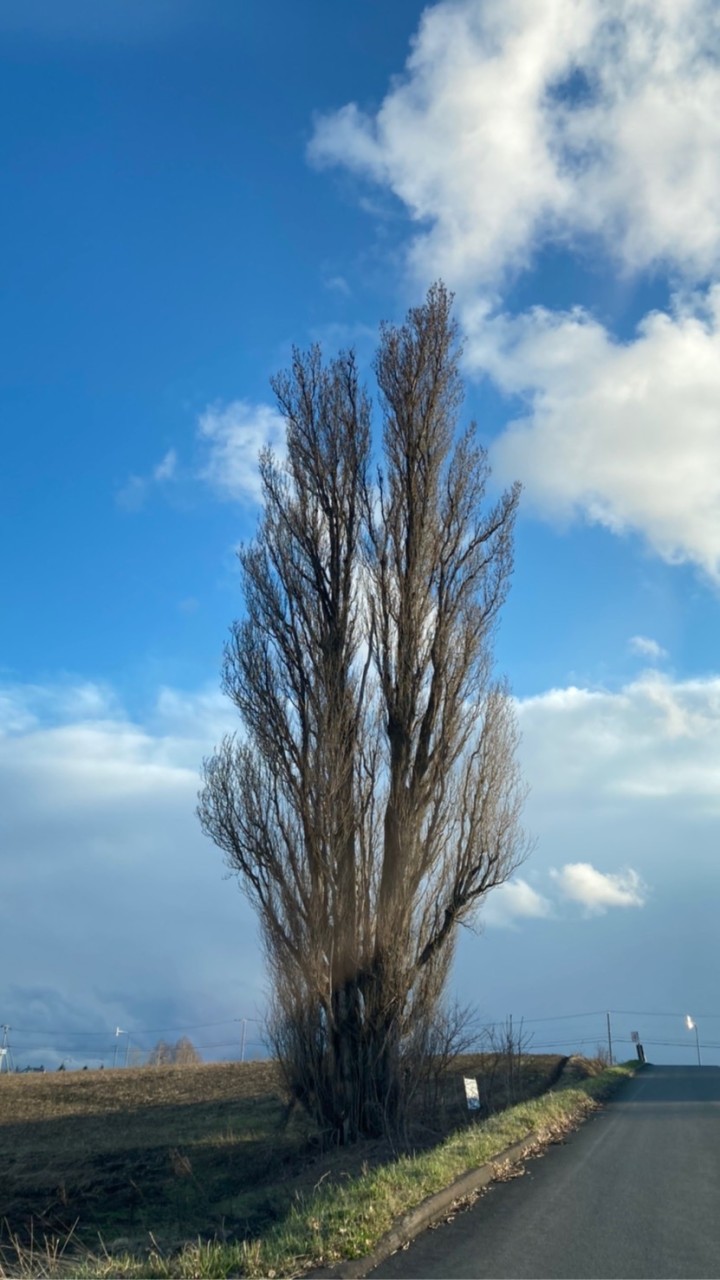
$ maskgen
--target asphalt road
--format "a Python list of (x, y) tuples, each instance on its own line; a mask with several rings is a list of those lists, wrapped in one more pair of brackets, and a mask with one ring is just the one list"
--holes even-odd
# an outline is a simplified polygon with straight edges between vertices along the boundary
[(527, 1161), (525, 1175), (496, 1185), (451, 1222), (422, 1234), (408, 1249), (394, 1255), (370, 1274), (380, 1277), (496, 1278), (591, 1278), (718, 1279), (720, 1275), (720, 1068), (649, 1066), (619, 1092), (616, 1099), (561, 1144), (549, 1148), (544, 1157)]

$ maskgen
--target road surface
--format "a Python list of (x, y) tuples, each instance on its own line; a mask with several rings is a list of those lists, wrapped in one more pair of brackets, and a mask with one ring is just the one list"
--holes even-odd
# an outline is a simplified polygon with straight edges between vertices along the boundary
[(564, 1278), (681, 1280), (720, 1277), (720, 1068), (648, 1066), (601, 1112), (588, 1121), (562, 1145), (551, 1146), (543, 1158), (526, 1161), (526, 1175), (493, 1186), (476, 1204), (439, 1228), (424, 1233), (406, 1250), (394, 1255), (370, 1274), (376, 1277), (430, 1277), (508, 1280), (515, 1277)]

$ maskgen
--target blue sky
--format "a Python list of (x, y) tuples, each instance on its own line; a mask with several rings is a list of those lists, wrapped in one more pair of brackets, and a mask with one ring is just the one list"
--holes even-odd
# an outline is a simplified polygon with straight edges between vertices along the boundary
[(498, 484), (524, 481), (513, 586), (496, 647), (517, 699), (534, 856), (488, 903), (481, 934), (463, 936), (452, 987), (487, 1019), (593, 1013), (588, 1019), (533, 1024), (536, 1044), (603, 1037), (605, 1008), (615, 1013), (619, 1041), (638, 1026), (657, 1060), (684, 1061), (695, 1049), (677, 1014), (696, 1012), (708, 1061), (720, 1061), (717, 949), (720, 687), (717, 647), (720, 552), (720, 81), (717, 13), (706, 1), (490, 0), (233, 3), (227, 0), (6, 1), (0, 19), (3, 466), (0, 470), (4, 608), (0, 645), (0, 785), (4, 892), (0, 901), (0, 1010), (22, 1062), (110, 1054), (117, 1024), (150, 1046), (156, 1030), (195, 1027), (209, 1057), (238, 1042), (237, 1018), (261, 1016), (264, 983), (252, 918), (193, 816), (198, 766), (233, 720), (217, 689), (223, 640), (241, 605), (234, 550), (257, 520), (257, 448), (282, 436), (267, 380), (287, 364), (292, 344), (354, 345), (368, 370), (380, 319), (398, 319), (439, 275), (454, 289), (463, 338), (468, 415), (477, 416)]

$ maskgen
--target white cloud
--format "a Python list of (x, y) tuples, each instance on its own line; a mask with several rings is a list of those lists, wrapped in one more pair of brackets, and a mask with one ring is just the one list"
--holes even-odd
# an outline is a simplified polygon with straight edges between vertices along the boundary
[[(0, 688), (0, 808), (3, 815), (3, 894), (0, 896), (0, 972), (9, 975), (21, 931), (21, 992), (4, 989), (6, 1017), (18, 1026), (44, 1025), (78, 1030), (116, 1026), (164, 1027), (254, 1014), (262, 1000), (262, 959), (252, 914), (225, 874), (222, 854), (202, 836), (194, 812), (201, 759), (237, 721), (230, 702), (212, 688), (191, 692), (162, 687), (145, 714), (131, 716), (111, 689), (99, 681), (64, 682), (57, 687), (13, 685)], [(562, 963), (565, 1008), (622, 1006), (618, 995), (627, 982), (626, 955), (613, 959), (612, 945), (620, 936), (646, 954), (648, 985), (689, 982), (687, 965), (701, 990), (704, 975), (716, 971), (717, 945), (711, 928), (712, 904), (717, 900), (717, 820), (720, 817), (720, 676), (679, 682), (651, 672), (615, 692), (562, 687), (517, 703), (523, 736), (521, 763), (531, 789), (524, 824), (539, 839), (528, 873), (490, 894), (481, 917), (492, 927), (468, 952), (463, 942), (456, 979), (477, 993), (482, 966), (494, 966), (493, 997), (502, 1006), (540, 1014), (554, 1012), (553, 996), (546, 995)], [(599, 977), (596, 957), (581, 947), (569, 967), (563, 949), (569, 937), (577, 943), (585, 911), (598, 914), (596, 944), (607, 958)], [(533, 965), (513, 944), (512, 926), (536, 919), (547, 926), (533, 930)], [(645, 912), (620, 911), (646, 899), (645, 883), (653, 886)], [(512, 1002), (504, 1005), (509, 982), (517, 984)]]
[(677, 300), (673, 314), (653, 312), (644, 319), (634, 341), (617, 342), (598, 321), (580, 309), (558, 315), (540, 307), (520, 317), (490, 316), (483, 304), (466, 308), (467, 356), (470, 369), (489, 374), (504, 390), (525, 397), (528, 411), (509, 425), (491, 448), (492, 463), (500, 476), (523, 479), (528, 502), (552, 520), (580, 515), (617, 533), (638, 531), (658, 554), (671, 563), (692, 561), (716, 579), (720, 579), (720, 287), (716, 285), (704, 296)]
[(514, 925), (517, 920), (531, 918), (545, 918), (551, 914), (552, 908), (550, 901), (536, 890), (521, 877), (506, 882), (492, 891), (483, 907), (482, 918), (484, 923), (494, 926), (506, 927)]
[(132, 475), (116, 494), (116, 501), (118, 505), (128, 511), (137, 511), (143, 506), (153, 486), (162, 485), (177, 478), (178, 460), (176, 449), (170, 448), (148, 476)]
[(651, 638), (640, 635), (630, 637), (629, 644), (633, 652), (643, 657), (649, 658), (653, 661), (660, 661), (668, 657), (668, 653), (658, 642)]
[[(694, 563), (720, 582), (720, 284), (693, 295), (720, 274), (720, 24), (713, 0), (488, 0), (445, 0), (424, 10), (403, 74), (393, 80), (377, 111), (364, 112), (354, 102), (317, 119), (308, 154), (315, 164), (347, 167), (397, 197), (414, 225), (408, 259), (423, 282), (440, 274), (458, 291), (468, 367), (526, 401), (527, 409), (495, 445), (493, 463), (503, 479), (522, 478), (528, 502), (549, 518), (563, 522), (580, 515), (618, 534), (637, 531), (664, 560)], [(680, 286), (672, 314), (648, 314), (633, 341), (620, 342), (582, 308), (558, 315), (541, 308), (517, 317), (494, 314), (506, 275), (529, 268), (543, 245), (608, 255), (624, 274), (653, 270)]]
[(153, 475), (154, 480), (160, 482), (171, 479), (175, 476), (177, 469), (177, 454), (175, 450), (171, 448), (166, 453), (158, 465), (154, 468)]
[(602, 873), (588, 863), (567, 863), (559, 870), (552, 870), (551, 874), (565, 897), (584, 906), (592, 913), (602, 914), (610, 907), (641, 907), (645, 905), (646, 888), (637, 872), (629, 869), (616, 873)]
[[(4, 733), (0, 735), (0, 805), (3, 815), (3, 893), (0, 902), (0, 971), (24, 987), (17, 1001), (6, 984), (3, 997), (18, 1027), (36, 1026), (27, 1009), (26, 994), (49, 989), (56, 1016), (43, 1017), (44, 1026), (101, 1031), (102, 1026), (172, 1025), (254, 1013), (260, 991), (261, 965), (251, 911), (227, 878), (222, 854), (202, 835), (195, 812), (201, 762), (227, 730), (238, 726), (229, 700), (211, 690), (189, 694), (163, 689), (147, 715), (130, 717), (115, 696), (97, 681), (55, 686), (13, 686), (0, 691)], [(77, 1014), (64, 1013), (61, 992)], [(147, 1010), (164, 1008), (163, 1021)]]
[(96, 681), (80, 681), (68, 679), (50, 685), (9, 683), (0, 689), (0, 737), (22, 733), (41, 724), (50, 725), (71, 721), (78, 723), (111, 719), (118, 714), (119, 704), (115, 693), (107, 684)]
[(351, 296), (351, 289), (346, 279), (341, 275), (333, 275), (325, 278), (325, 287), (330, 290), (347, 297)]
[(278, 411), (268, 404), (254, 404), (244, 400), (236, 400), (224, 405), (219, 403), (208, 407), (199, 419), (199, 436), (208, 449), (207, 459), (200, 471), (200, 477), (206, 481), (223, 497), (245, 501), (255, 502), (260, 498), (261, 490), (258, 461), (261, 450), (267, 446), (272, 447), (278, 455), (282, 455), (285, 438), (285, 423)]
[[(577, 797), (578, 819), (587, 824), (598, 811), (629, 812), (628, 800), (641, 797), (655, 803), (673, 804), (676, 815), (720, 815), (720, 677), (710, 677), (677, 681), (651, 670), (616, 692), (571, 688), (555, 690), (519, 701), (518, 710), (523, 737), (522, 753), (531, 789), (531, 806), (547, 811), (571, 805)], [(652, 830), (661, 818), (652, 817)]]
[(155, 487), (173, 485), (176, 493), (179, 481), (204, 481), (222, 498), (253, 503), (260, 499), (259, 455), (264, 447), (271, 446), (280, 458), (284, 454), (285, 436), (285, 421), (277, 410), (269, 404), (235, 400), (230, 402), (210, 404), (198, 417), (197, 431), (202, 455), (197, 465), (182, 472), (177, 452), (174, 448), (169, 449), (148, 475), (132, 475), (116, 495), (117, 504), (129, 511), (137, 511), (142, 507)]
[(344, 165), (395, 193), (419, 229), (411, 246), (411, 262), (423, 279), (441, 273), (455, 288), (498, 283), (506, 269), (526, 266), (538, 244), (592, 234), (630, 271), (667, 264), (698, 281), (720, 265), (720, 75), (717, 58), (720, 37), (715, 6), (708, 0), (550, 0), (447, 0), (424, 10), (403, 75), (395, 80), (376, 113), (363, 113), (354, 102), (317, 120), (308, 155), (318, 165)]
[[(589, 863), (566, 863), (560, 869), (550, 868), (547, 874), (554, 887), (561, 897), (585, 907), (590, 914), (604, 914), (609, 907), (642, 907), (646, 903), (647, 887), (638, 873), (630, 868), (614, 873), (602, 873)], [(507, 882), (492, 891), (483, 906), (482, 922), (492, 927), (515, 928), (520, 921), (530, 919), (553, 919), (563, 925), (551, 898), (532, 887), (526, 880), (519, 878)]]

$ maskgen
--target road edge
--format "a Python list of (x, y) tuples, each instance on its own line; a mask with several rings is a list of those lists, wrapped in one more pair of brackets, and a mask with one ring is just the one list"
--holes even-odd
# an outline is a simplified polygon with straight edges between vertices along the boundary
[(419, 1205), (400, 1216), (380, 1240), (371, 1252), (359, 1258), (345, 1260), (332, 1267), (319, 1268), (305, 1274), (304, 1280), (360, 1280), (388, 1257), (445, 1216), (454, 1204), (488, 1185), (498, 1178), (501, 1168), (519, 1161), (538, 1148), (542, 1140), (539, 1132), (531, 1132), (518, 1142), (501, 1152), (490, 1162), (466, 1172), (446, 1187), (425, 1198)]
[[(394, 1253), (408, 1244), (422, 1232), (445, 1218), (453, 1206), (499, 1179), (508, 1166), (516, 1164), (547, 1146), (552, 1139), (543, 1130), (533, 1130), (520, 1140), (496, 1155), (491, 1161), (465, 1172), (446, 1187), (428, 1196), (416, 1206), (400, 1216), (369, 1253), (357, 1258), (344, 1260), (331, 1267), (326, 1266), (303, 1273), (303, 1280), (360, 1280)], [(574, 1129), (595, 1113), (595, 1109), (577, 1113), (568, 1127)], [(597, 1101), (598, 1108), (615, 1095), (617, 1085), (607, 1097)]]

